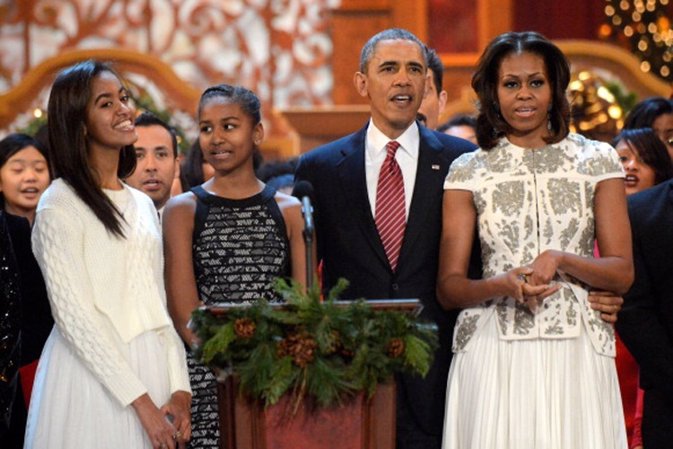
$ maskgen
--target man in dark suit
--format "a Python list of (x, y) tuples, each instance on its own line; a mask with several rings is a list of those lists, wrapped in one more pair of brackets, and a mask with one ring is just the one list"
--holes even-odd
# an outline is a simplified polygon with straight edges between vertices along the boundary
[(618, 332), (640, 366), (640, 385), (645, 391), (642, 426), (643, 446), (648, 449), (670, 448), (673, 440), (673, 179), (628, 197), (629, 213), (632, 227), (635, 273), (635, 282), (626, 296), (624, 306), (617, 324)]
[[(430, 449), (441, 447), (446, 381), (451, 358), (451, 341), (456, 314), (444, 311), (437, 302), (435, 294), (442, 209), (443, 183), (451, 163), (459, 155), (475, 148), (469, 142), (429, 130), (416, 122), (416, 115), (426, 89), (427, 69), (423, 44), (407, 30), (388, 29), (372, 37), (362, 49), (359, 72), (355, 74), (355, 85), (360, 95), (369, 99), (372, 119), (360, 131), (311, 151), (300, 159), (295, 179), (308, 181), (314, 186), (315, 224), (319, 260), (323, 262), (323, 287), (329, 290), (341, 276), (351, 282), (343, 298), (419, 298), (424, 307), (422, 316), (438, 324), (440, 347), (427, 377), (400, 376), (398, 383), (397, 447)], [(406, 225), (399, 255), (391, 260), (377, 227), (377, 193), (379, 176), (387, 157), (387, 145), (391, 140), (401, 144), (394, 155), (403, 176)]]

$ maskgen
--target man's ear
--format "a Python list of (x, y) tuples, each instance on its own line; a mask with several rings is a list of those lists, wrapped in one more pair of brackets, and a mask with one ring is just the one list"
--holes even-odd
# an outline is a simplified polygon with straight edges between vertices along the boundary
[(181, 165), (182, 159), (182, 155), (183, 154), (179, 153), (178, 154), (174, 159), (174, 178), (179, 178), (180, 176)]
[(439, 95), (438, 100), (438, 112), (440, 116), (442, 115), (446, 106), (448, 99), (448, 95), (446, 91), (447, 90), (442, 90)]
[(430, 70), (426, 70), (425, 80), (424, 85), (424, 89), (423, 98), (424, 100), (427, 95), (431, 94), (430, 89), (431, 91), (431, 83), (433, 82), (432, 77)]
[(354, 83), (356, 90), (360, 96), (364, 97), (368, 96), (367, 76), (361, 72), (356, 72), (354, 76)]

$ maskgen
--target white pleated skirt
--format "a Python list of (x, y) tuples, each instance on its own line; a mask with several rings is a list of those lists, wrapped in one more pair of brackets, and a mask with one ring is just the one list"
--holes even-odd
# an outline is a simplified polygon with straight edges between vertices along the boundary
[[(47, 341), (39, 363), (29, 409), (24, 449), (73, 449), (77, 448), (116, 449), (151, 449), (152, 445), (132, 407), (120, 405), (82, 363), (71, 347), (63, 338), (55, 326)], [(127, 344), (117, 345), (132, 369), (148, 389), (148, 394), (159, 408), (168, 401), (170, 397), (166, 349), (161, 336), (153, 330), (140, 335)]]
[(500, 339), (494, 313), (472, 338), (466, 351), (454, 355), (448, 379), (443, 449), (627, 449), (627, 444), (621, 400), (614, 359), (595, 352), (584, 328), (578, 338), (553, 340), (547, 339), (507, 341)]

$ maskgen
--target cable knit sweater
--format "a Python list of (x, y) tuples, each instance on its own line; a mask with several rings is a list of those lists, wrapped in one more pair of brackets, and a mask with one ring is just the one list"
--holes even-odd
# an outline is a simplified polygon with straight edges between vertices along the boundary
[(93, 374), (122, 405), (127, 405), (148, 390), (133, 372), (123, 356), (121, 348), (137, 336), (148, 331), (158, 332), (167, 343), (166, 351), (169, 358), (171, 391), (190, 391), (184, 348), (173, 327), (167, 311), (163, 277), (163, 253), (157, 212), (148, 196), (127, 186), (118, 191), (104, 191), (122, 213), (124, 218), (123, 229), (125, 238), (118, 238), (109, 232), (66, 182), (58, 178), (47, 188), (39, 203), (32, 237), (33, 251), (44, 275), (55, 323), (58, 330)]

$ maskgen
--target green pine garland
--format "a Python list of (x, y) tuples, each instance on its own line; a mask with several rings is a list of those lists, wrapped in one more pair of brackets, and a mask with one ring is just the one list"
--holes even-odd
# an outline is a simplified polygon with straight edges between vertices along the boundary
[(239, 375), (241, 390), (250, 397), (261, 400), (267, 406), (277, 403), (284, 394), (291, 394), (292, 415), (305, 399), (320, 407), (329, 407), (338, 405), (360, 392), (365, 392), (368, 398), (372, 398), (378, 383), (388, 381), (395, 372), (407, 372), (425, 376), (431, 365), (434, 351), (437, 347), (436, 325), (423, 323), (410, 314), (399, 311), (373, 309), (363, 299), (345, 305), (336, 303), (337, 297), (348, 285), (343, 278), (329, 293), (324, 302), (320, 300), (320, 292), (317, 286), (305, 293), (301, 285), (278, 279), (274, 289), (286, 302), (280, 307), (262, 299), (249, 306), (234, 307), (221, 314), (202, 307), (192, 314), (192, 324), (202, 343), (195, 351), (198, 358), (205, 364)]

